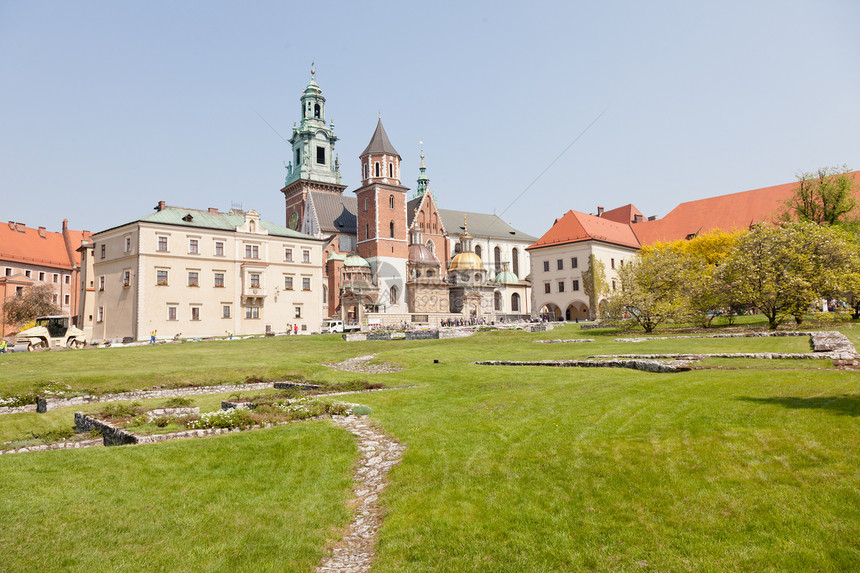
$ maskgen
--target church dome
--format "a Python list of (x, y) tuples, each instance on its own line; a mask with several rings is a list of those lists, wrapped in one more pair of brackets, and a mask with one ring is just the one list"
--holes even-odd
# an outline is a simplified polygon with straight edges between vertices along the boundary
[(508, 270), (503, 270), (496, 275), (495, 280), (496, 283), (505, 284), (510, 284), (520, 282), (516, 275), (512, 272)]
[(344, 267), (360, 267), (371, 268), (371, 265), (363, 258), (358, 255), (353, 253), (346, 256), (344, 263)]
[(478, 270), (483, 270), (484, 268), (481, 258), (475, 253), (470, 251), (465, 251), (456, 255), (452, 260), (448, 268), (449, 271)]
[(410, 244), (408, 252), (408, 260), (411, 264), (434, 265), (438, 265), (439, 261), (425, 245), (419, 243), (417, 244)]

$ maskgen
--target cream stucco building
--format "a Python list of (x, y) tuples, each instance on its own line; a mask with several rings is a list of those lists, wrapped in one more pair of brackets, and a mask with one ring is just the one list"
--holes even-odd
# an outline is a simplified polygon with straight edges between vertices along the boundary
[(160, 202), (154, 213), (135, 221), (94, 234), (92, 252), (92, 280), (95, 289), (93, 339), (123, 339), (146, 340), (154, 329), (159, 338), (211, 336), (222, 336), (229, 332), (236, 334), (261, 334), (267, 332), (284, 332), (289, 326), (297, 325), (300, 332), (319, 331), (325, 294), (322, 276), (322, 241), (260, 219), (258, 212), (233, 209), (226, 213), (213, 208), (206, 211), (168, 206)]

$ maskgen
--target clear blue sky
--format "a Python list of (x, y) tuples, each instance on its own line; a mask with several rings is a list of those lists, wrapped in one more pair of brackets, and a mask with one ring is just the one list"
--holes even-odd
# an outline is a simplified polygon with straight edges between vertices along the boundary
[[(379, 109), (391, 140), (403, 158), (404, 183), (414, 189), (420, 142), (423, 138), (431, 186), (443, 207), (498, 213), (522, 230), (538, 236), (569, 208), (589, 212), (633, 202), (647, 215), (663, 215), (679, 202), (793, 181), (796, 171), (843, 163), (860, 170), (860, 3), (848, 0), (691, 2), (687, 1), (527, 2), (360, 2), (0, 1), (0, 218), (58, 230), (63, 217), (76, 229), (101, 230), (147, 215), (158, 200), (187, 207), (229, 209), (233, 201), (260, 211), (265, 219), (284, 224), (282, 187), (289, 148), (257, 114), (287, 138), (299, 114), (299, 95), (307, 84), (312, 60), (340, 139), (336, 147), (349, 194), (359, 183), (358, 155), (371, 138)], [(604, 110), (600, 120), (569, 146)]]

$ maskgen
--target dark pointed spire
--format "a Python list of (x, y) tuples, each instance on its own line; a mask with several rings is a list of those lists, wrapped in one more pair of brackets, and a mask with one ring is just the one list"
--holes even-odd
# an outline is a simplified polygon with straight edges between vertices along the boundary
[(400, 158), (398, 153), (394, 148), (389, 139), (385, 131), (380, 118), (369, 144), (361, 154), (360, 157), (370, 154), (384, 154), (397, 156), (399, 160)]

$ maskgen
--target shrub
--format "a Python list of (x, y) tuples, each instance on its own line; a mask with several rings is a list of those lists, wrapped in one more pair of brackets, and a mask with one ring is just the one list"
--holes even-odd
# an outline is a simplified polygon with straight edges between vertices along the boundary
[(46, 443), (56, 442), (70, 438), (76, 435), (74, 427), (69, 427), (67, 428), (57, 429), (36, 433), (32, 433), (33, 438), (41, 440)]
[(33, 404), (35, 404), (37, 400), (36, 394), (31, 392), (23, 394), (13, 395), (8, 394), (0, 397), (0, 407), (18, 407)]
[(137, 402), (133, 402), (127, 405), (121, 404), (111, 404), (106, 406), (96, 413), (95, 416), (101, 419), (116, 420), (131, 418), (142, 415), (145, 411), (141, 404)]
[(192, 429), (225, 428), (238, 428), (247, 429), (254, 425), (254, 421), (247, 409), (231, 409), (204, 413), (196, 420), (189, 422), (187, 428)]
[(357, 415), (369, 415), (372, 411), (371, 407), (364, 405), (357, 405), (352, 408), (352, 414)]
[(170, 398), (164, 402), (164, 407), (187, 407), (192, 406), (193, 402), (191, 399), (184, 397), (174, 397)]

